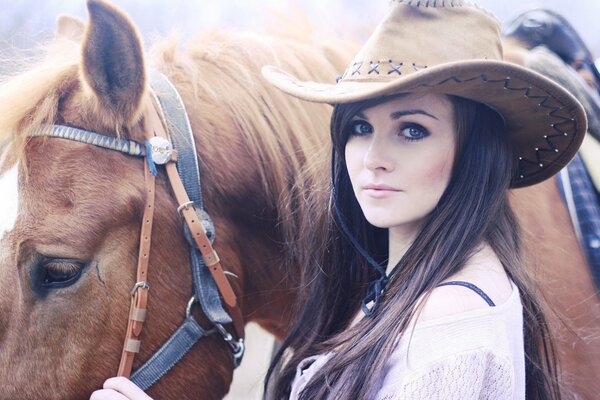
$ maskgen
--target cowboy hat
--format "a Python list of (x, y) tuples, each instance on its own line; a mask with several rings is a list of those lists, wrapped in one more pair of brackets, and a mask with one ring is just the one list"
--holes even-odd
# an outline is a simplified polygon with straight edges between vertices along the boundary
[(587, 126), (586, 116), (582, 106), (570, 93), (559, 85), (537, 73), (515, 64), (504, 61), (499, 22), (493, 15), (472, 4), (458, 0), (392, 0), (389, 12), (337, 82), (321, 83), (300, 80), (274, 66), (263, 66), (262, 74), (271, 84), (289, 94), (308, 101), (335, 104), (355, 102), (375, 97), (406, 93), (434, 93), (455, 95), (483, 103), (495, 110), (503, 117), (513, 150), (516, 168), (511, 187), (522, 187), (537, 183), (553, 175), (566, 165), (575, 154), (583, 139)]

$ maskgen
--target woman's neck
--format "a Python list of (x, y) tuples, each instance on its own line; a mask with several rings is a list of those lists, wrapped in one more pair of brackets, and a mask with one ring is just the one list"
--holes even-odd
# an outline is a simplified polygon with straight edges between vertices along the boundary
[(408, 224), (389, 228), (389, 255), (388, 262), (385, 273), (389, 275), (392, 270), (405, 254), (417, 235), (420, 228), (419, 224)]

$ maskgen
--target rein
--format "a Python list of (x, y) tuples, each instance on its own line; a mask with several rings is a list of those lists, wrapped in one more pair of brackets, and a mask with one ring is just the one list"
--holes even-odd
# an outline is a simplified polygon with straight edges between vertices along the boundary
[[(132, 140), (118, 138), (67, 126), (55, 125), (33, 134), (33, 136), (50, 136), (90, 144), (132, 156), (145, 158), (144, 174), (146, 198), (141, 230), (136, 281), (131, 292), (131, 302), (127, 330), (117, 375), (128, 377), (145, 391), (168, 372), (192, 347), (201, 337), (219, 333), (232, 351), (234, 368), (239, 366), (244, 353), (244, 323), (236, 296), (222, 267), (218, 255), (212, 246), (215, 237), (214, 226), (202, 204), (200, 177), (193, 135), (184, 105), (177, 91), (164, 75), (154, 71), (151, 78), (154, 95), (154, 105), (147, 108), (145, 115), (147, 141), (143, 144)], [(150, 286), (148, 282), (148, 270), (154, 209), (156, 165), (164, 165), (170, 185), (179, 205), (177, 211), (182, 216), (184, 235), (190, 247), (190, 260), (194, 292), (187, 304), (183, 323), (155, 354), (131, 375), (133, 361), (141, 346), (140, 336), (147, 313), (147, 305)], [(198, 303), (214, 328), (205, 331), (193, 317), (191, 311), (194, 303)], [(231, 323), (234, 335), (226, 330), (224, 326)]]

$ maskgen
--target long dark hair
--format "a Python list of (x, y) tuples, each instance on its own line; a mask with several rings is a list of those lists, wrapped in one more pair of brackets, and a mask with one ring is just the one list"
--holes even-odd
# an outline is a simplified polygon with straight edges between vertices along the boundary
[(511, 279), (519, 289), (524, 312), (524, 340), (525, 344), (527, 399), (560, 399), (557, 376), (555, 351), (536, 291), (521, 262), (518, 224), (508, 202), (508, 190), (514, 171), (512, 156), (502, 118), (485, 105), (451, 95), (458, 135), (456, 156), (450, 181), (438, 204), (426, 219), (421, 230), (396, 267), (380, 304), (371, 315), (350, 326), (370, 283), (377, 275), (344, 234), (339, 223), (345, 221), (352, 235), (375, 260), (383, 265), (387, 258), (387, 230), (374, 227), (366, 221), (353, 193), (344, 158), (344, 150), (348, 137), (347, 129), (353, 116), (365, 109), (390, 99), (379, 98), (363, 102), (336, 106), (331, 121), (331, 131), (333, 143), (333, 194), (323, 231), (309, 236), (304, 279), (306, 299), (295, 324), (274, 359), (267, 375), (265, 386), (265, 398), (280, 399), (288, 398), (296, 367), (303, 358), (320, 353), (334, 352), (324, 367), (313, 376), (301, 394), (300, 399), (361, 399), (373, 394), (381, 378), (375, 371), (383, 371), (390, 352), (406, 329), (415, 311), (417, 300), (428, 293), (445, 279), (459, 271), (485, 241), (491, 246)]

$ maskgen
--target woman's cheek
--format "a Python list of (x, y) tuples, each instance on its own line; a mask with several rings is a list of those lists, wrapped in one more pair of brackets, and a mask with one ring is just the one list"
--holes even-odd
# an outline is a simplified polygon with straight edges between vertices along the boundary
[(429, 159), (429, 166), (425, 169), (424, 173), (420, 178), (422, 183), (430, 187), (425, 189), (436, 199), (436, 204), (448, 185), (452, 171), (453, 161), (453, 153), (448, 151), (441, 155)]

